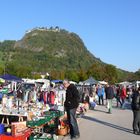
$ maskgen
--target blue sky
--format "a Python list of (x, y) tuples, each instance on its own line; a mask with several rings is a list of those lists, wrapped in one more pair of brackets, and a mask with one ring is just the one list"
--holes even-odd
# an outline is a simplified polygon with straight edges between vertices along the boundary
[(140, 0), (0, 0), (0, 40), (20, 40), (24, 35), (26, 30), (31, 29), (35, 27), (43, 27), (58, 26), (71, 32), (78, 34), (83, 41), (88, 50), (98, 58), (107, 63), (115, 65), (117, 67), (125, 70), (134, 72), (140, 69), (140, 7)]

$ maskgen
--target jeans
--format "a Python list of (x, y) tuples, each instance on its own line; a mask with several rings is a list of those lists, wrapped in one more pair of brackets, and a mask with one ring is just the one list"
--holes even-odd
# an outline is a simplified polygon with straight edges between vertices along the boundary
[(107, 99), (107, 103), (108, 113), (112, 113), (112, 99)]
[(80, 135), (78, 126), (76, 116), (76, 108), (72, 109), (68, 109), (66, 110), (68, 119), (69, 127), (70, 125), (70, 133), (71, 137), (76, 137), (74, 136)]
[(116, 96), (117, 104), (117, 108), (119, 106), (119, 102), (121, 107), (122, 107), (122, 103), (119, 96)]
[(99, 105), (101, 105), (101, 101), (102, 101), (102, 105), (104, 105), (104, 99), (103, 95), (100, 95), (99, 98)]
[(139, 132), (140, 134), (140, 110), (138, 111), (133, 110), (133, 131)]

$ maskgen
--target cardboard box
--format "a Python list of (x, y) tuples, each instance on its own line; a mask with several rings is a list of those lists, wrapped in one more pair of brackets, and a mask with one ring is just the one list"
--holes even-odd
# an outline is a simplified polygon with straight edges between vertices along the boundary
[(27, 129), (26, 122), (27, 121), (22, 121), (24, 122), (15, 122), (11, 123), (12, 135), (12, 136), (16, 136), (23, 135), (23, 132)]

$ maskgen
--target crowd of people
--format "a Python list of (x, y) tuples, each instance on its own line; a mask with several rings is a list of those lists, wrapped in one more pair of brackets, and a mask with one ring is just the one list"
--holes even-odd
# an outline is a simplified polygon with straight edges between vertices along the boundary
[(112, 84), (102, 85), (98, 84), (96, 85), (92, 85), (94, 86), (90, 87), (90, 90), (86, 91), (87, 90), (83, 91), (87, 93), (84, 93), (84, 101), (88, 102), (91, 108), (95, 109), (97, 105), (101, 105), (106, 107), (107, 109), (107, 113), (111, 114), (112, 112), (112, 106), (118, 107), (123, 110), (124, 109), (126, 108), (126, 103), (127, 105), (129, 104), (133, 112), (133, 121), (132, 123), (133, 133), (137, 135), (140, 135), (140, 87), (129, 86), (121, 85), (110, 85)]
[[(70, 133), (71, 139), (76, 139), (80, 137), (79, 127), (78, 126), (76, 116), (76, 111), (78, 107), (80, 102), (89, 104), (89, 108), (95, 109), (97, 105), (101, 105), (106, 107), (107, 109), (107, 113), (109, 114), (113, 113), (112, 110), (112, 106), (116, 105), (115, 106), (122, 109), (125, 109), (125, 103), (128, 102), (131, 104), (131, 108), (133, 112), (133, 133), (137, 135), (140, 135), (140, 87), (138, 88), (128, 86), (118, 85), (110, 85), (112, 84), (103, 85), (99, 84), (90, 86), (90, 87), (87, 91), (87, 88), (82, 87), (82, 94), (80, 94), (80, 92), (74, 84), (70, 84), (69, 80), (65, 79), (63, 82), (62, 87), (65, 92), (63, 99), (61, 97), (61, 105), (64, 105), (65, 110), (67, 114), (67, 118), (70, 129)], [(50, 105), (58, 104), (59, 102), (57, 97), (60, 96), (58, 92), (58, 95), (54, 87), (55, 86), (51, 85), (50, 90), (42, 91), (35, 89), (37, 90), (24, 91), (24, 93), (21, 89), (17, 94), (17, 97), (27, 102), (33, 101), (35, 100), (40, 102), (44, 102), (44, 104), (52, 104)], [(19, 94), (21, 90), (22, 94)], [(33, 91), (33, 94), (29, 93)], [(23, 97), (19, 96), (22, 95)]]
[[(85, 97), (84, 97), (89, 103), (92, 107), (92, 102), (94, 102), (98, 105), (104, 105), (108, 106), (107, 103), (108, 105), (108, 100), (111, 99), (116, 99), (116, 107), (119, 107), (123, 109), (126, 101), (131, 102), (132, 98), (131, 100), (132, 93), (133, 93), (135, 89), (132, 87), (120, 85), (112, 85), (106, 84), (108, 85), (103, 85), (97, 84), (99, 85), (94, 85), (91, 87), (89, 88), (91, 88), (90, 92), (88, 91), (84, 91), (87, 93), (84, 93)], [(89, 100), (86, 99), (89, 98)], [(91, 99), (92, 97), (92, 101)]]

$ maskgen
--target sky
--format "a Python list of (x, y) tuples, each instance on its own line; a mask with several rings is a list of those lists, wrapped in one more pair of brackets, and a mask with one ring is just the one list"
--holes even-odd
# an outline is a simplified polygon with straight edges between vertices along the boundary
[(0, 41), (7, 40), (20, 40), (24, 35), (27, 30), (32, 29), (36, 27), (52, 27), (58, 26), (62, 29), (72, 32), (76, 33), (83, 41), (86, 47), (95, 57), (100, 58), (104, 62), (116, 66), (116, 68), (120, 68), (131, 72), (135, 72), (140, 69), (140, 7), (140, 0), (0, 0)]

